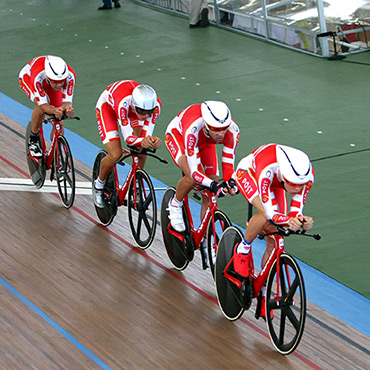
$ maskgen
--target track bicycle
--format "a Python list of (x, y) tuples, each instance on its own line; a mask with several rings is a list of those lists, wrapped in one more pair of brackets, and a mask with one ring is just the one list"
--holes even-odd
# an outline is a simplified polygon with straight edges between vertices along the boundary
[(73, 119), (80, 120), (80, 117), (68, 117), (64, 115), (58, 120), (53, 115), (43, 120), (43, 124), (51, 123), (55, 128), (49, 149), (47, 147), (44, 136), (43, 125), (41, 125), (39, 130), (40, 138), (39, 144), (42, 149), (43, 155), (39, 158), (33, 157), (29, 154), (28, 145), (31, 132), (31, 120), (27, 125), (25, 138), (27, 158), (27, 164), (32, 181), (37, 188), (41, 188), (44, 184), (46, 177), (46, 171), (51, 169), (50, 180), (56, 180), (59, 195), (65, 208), (70, 208), (73, 204), (75, 196), (75, 188), (76, 188), (73, 158), (67, 139), (61, 132), (61, 128), (60, 121), (68, 119)]
[[(210, 268), (213, 275), (216, 258), (217, 246), (220, 238), (224, 230), (231, 225), (231, 222), (226, 214), (222, 211), (218, 209), (216, 195), (207, 188), (203, 187), (201, 188), (195, 187), (196, 192), (192, 195), (198, 200), (201, 199), (198, 194), (200, 192), (209, 198), (210, 202), (198, 228), (195, 229), (193, 220), (190, 209), (188, 195), (184, 198), (183, 205), (183, 216), (186, 229), (181, 233), (174, 230), (171, 226), (169, 217), (169, 212), (167, 209), (169, 200), (173, 197), (176, 191), (175, 187), (168, 187), (163, 196), (161, 208), (161, 224), (163, 237), (166, 250), (169, 258), (174, 267), (179, 271), (184, 270), (193, 259), (194, 255), (194, 251), (200, 249), (203, 269)], [(203, 237), (207, 237), (207, 249), (200, 248)]]
[[(134, 147), (129, 147), (129, 150), (122, 148), (123, 153), (122, 156), (107, 177), (104, 189), (104, 208), (100, 208), (94, 205), (98, 217), (101, 223), (105, 226), (110, 225), (117, 213), (118, 207), (123, 205), (128, 207), (128, 219), (132, 235), (136, 243), (140, 249), (145, 249), (150, 246), (155, 236), (157, 220), (157, 209), (155, 191), (151, 179), (145, 170), (140, 168), (139, 163), (139, 155), (144, 155), (152, 157), (167, 165), (167, 161), (154, 154), (156, 150), (148, 149), (144, 149), (140, 150)], [(123, 184), (120, 185), (117, 169), (117, 165), (125, 166), (127, 164), (123, 161), (129, 157), (133, 157), (133, 163)], [(96, 156), (93, 167), (92, 187), (99, 174), (101, 161), (107, 154), (106, 150), (101, 150)]]
[(244, 278), (235, 272), (233, 265), (234, 247), (242, 240), (243, 236), (239, 229), (232, 226), (225, 230), (219, 243), (215, 269), (215, 283), (218, 302), (222, 312), (226, 318), (232, 321), (239, 319), (245, 311), (249, 309), (253, 298), (257, 298), (256, 319), (260, 317), (262, 297), (261, 290), (267, 281), (265, 307), (267, 327), (272, 342), (277, 351), (284, 355), (292, 353), (298, 345), (303, 334), (306, 315), (306, 298), (304, 280), (299, 266), (294, 257), (286, 253), (284, 247), (284, 237), (291, 235), (298, 235), (312, 237), (317, 240), (322, 237), (318, 234), (306, 234), (302, 229), (295, 232), (279, 227), (276, 232), (259, 235), (260, 240), (267, 236), (272, 236), (274, 240), (274, 248), (265, 265), (257, 275), (254, 270), (253, 255), (250, 256), (250, 278)]

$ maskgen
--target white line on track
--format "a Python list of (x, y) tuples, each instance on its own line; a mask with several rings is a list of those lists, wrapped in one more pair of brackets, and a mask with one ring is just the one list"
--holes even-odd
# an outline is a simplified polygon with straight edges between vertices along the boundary
[[(46, 180), (42, 188), (38, 189), (33, 184), (31, 179), (6, 178), (0, 178), (0, 191), (12, 191), (35, 192), (58, 193), (57, 185), (55, 181), (51, 182), (50, 180)], [(80, 194), (91, 195), (92, 193), (91, 186), (91, 182), (76, 182), (76, 194)]]

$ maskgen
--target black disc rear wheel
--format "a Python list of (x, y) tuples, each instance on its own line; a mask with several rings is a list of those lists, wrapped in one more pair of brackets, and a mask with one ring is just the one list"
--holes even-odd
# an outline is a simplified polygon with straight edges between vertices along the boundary
[[(113, 220), (117, 212), (118, 206), (118, 198), (116, 189), (115, 174), (114, 170), (109, 173), (107, 177), (104, 189), (104, 208), (95, 207), (96, 212), (98, 217), (100, 221), (104, 226), (108, 226)], [(94, 186), (94, 183), (97, 178), (99, 174), (101, 161), (107, 154), (106, 150), (101, 150), (97, 155), (94, 162), (92, 178), (92, 186)]]
[[(32, 159), (29, 155), (28, 145), (31, 131), (31, 122), (29, 122), (26, 129), (25, 145), (26, 147), (26, 158), (30, 176), (32, 181), (36, 188), (41, 188), (45, 182), (46, 174), (46, 165), (44, 157), (37, 159)], [(42, 144), (40, 140), (40, 145), (42, 148)]]
[[(161, 207), (161, 225), (163, 238), (168, 257), (173, 265), (177, 270), (184, 270), (188, 266), (189, 262), (188, 254), (185, 248), (185, 243), (181, 242), (177, 237), (173, 235), (168, 231), (168, 227), (170, 223), (169, 216), (168, 218), (169, 213), (167, 209), (169, 200), (175, 195), (176, 189), (172, 187), (168, 187), (163, 196)], [(183, 213), (185, 224), (188, 229), (188, 225), (187, 218), (185, 212)]]
[[(233, 256), (235, 245), (242, 240), (242, 234), (236, 227), (231, 226), (223, 233), (219, 242), (214, 273), (217, 298), (222, 312), (227, 319), (231, 321), (237, 320), (242, 316), (244, 309), (240, 300), (240, 289), (225, 277), (226, 268)], [(226, 271), (232, 274), (233, 272), (231, 268)]]

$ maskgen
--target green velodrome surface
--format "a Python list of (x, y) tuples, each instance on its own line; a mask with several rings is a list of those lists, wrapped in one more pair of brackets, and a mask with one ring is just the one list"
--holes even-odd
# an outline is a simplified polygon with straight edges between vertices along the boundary
[[(133, 79), (154, 86), (164, 105), (155, 133), (163, 138), (164, 131), (171, 118), (188, 105), (210, 99), (224, 100), (229, 106), (235, 120), (241, 128), (241, 140), (237, 152), (237, 161), (259, 145), (270, 142), (282, 143), (300, 148), (307, 152), (313, 161), (317, 179), (307, 201), (305, 213), (315, 218), (314, 231), (322, 233), (323, 239), (317, 243), (305, 237), (287, 240), (287, 250), (312, 266), (370, 299), (370, 242), (366, 236), (370, 205), (369, 177), (370, 159), (370, 53), (351, 55), (343, 61), (331, 61), (303, 54), (212, 26), (205, 29), (188, 29), (188, 19), (156, 10), (127, 0), (122, 0), (122, 8), (109, 11), (97, 11), (101, 0), (1, 0), (0, 7), (1, 52), (0, 56), (1, 92), (23, 104), (32, 107), (31, 103), (20, 89), (17, 81), (19, 69), (37, 55), (52, 54), (61, 56), (76, 70), (77, 78), (74, 105), (81, 122), (67, 124), (68, 128), (96, 145), (101, 146), (94, 114), (95, 101), (108, 84), (120, 79)], [(220, 200), (220, 207), (226, 211), (235, 223), (245, 227), (247, 203), (240, 197)], [(166, 167), (151, 160), (147, 167), (149, 173), (169, 185), (176, 185), (180, 173), (172, 162)], [(171, 161), (164, 146), (158, 152)]]

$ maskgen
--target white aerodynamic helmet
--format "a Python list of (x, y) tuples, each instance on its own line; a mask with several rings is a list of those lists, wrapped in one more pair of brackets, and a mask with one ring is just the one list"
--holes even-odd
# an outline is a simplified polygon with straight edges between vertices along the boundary
[(142, 84), (135, 87), (132, 93), (132, 104), (135, 110), (138, 108), (147, 111), (154, 111), (154, 110), (157, 105), (157, 95), (154, 89), (151, 87), (147, 85)]
[(218, 101), (206, 101), (201, 104), (201, 110), (202, 116), (205, 121), (208, 128), (219, 129), (225, 130), (230, 126), (231, 122), (231, 114), (228, 107), (224, 102)]
[(281, 175), (284, 180), (289, 182), (293, 184), (302, 185), (307, 183), (313, 180), (312, 167), (310, 160), (306, 153), (300, 150), (287, 146), (281, 145), (277, 145), (276, 150), (277, 157), (277, 161), (279, 165)]
[(45, 66), (44, 64), (46, 74), (49, 79), (56, 81), (60, 81), (65, 80), (68, 76), (68, 67), (64, 60), (61, 58), (56, 56), (48, 55), (45, 60)]

